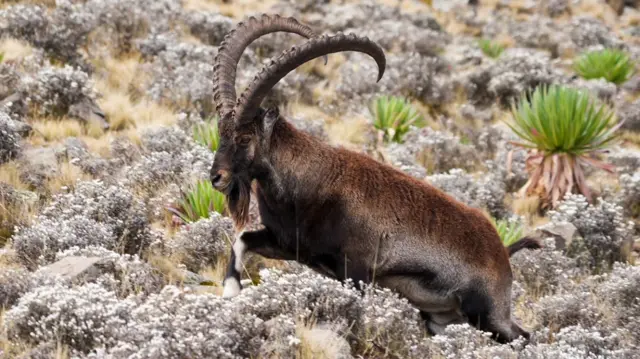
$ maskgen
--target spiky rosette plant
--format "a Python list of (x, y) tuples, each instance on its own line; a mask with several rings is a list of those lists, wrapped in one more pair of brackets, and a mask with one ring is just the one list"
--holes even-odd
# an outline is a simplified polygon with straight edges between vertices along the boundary
[(420, 113), (406, 100), (400, 97), (386, 96), (382, 96), (377, 98), (369, 109), (373, 117), (373, 125), (380, 133), (384, 142), (402, 142), (402, 138), (412, 125), (418, 127), (424, 127), (424, 120)]
[(500, 44), (487, 39), (478, 39), (478, 45), (484, 54), (494, 59), (499, 57), (506, 48)]
[(491, 221), (494, 225), (505, 247), (507, 247), (521, 239), (523, 234), (523, 228), (522, 224), (516, 221), (502, 220), (497, 220), (492, 217)]
[(193, 128), (193, 137), (196, 142), (208, 148), (213, 152), (217, 151), (219, 144), (220, 140), (218, 126), (218, 117), (216, 116), (202, 123), (196, 124)]
[(616, 123), (615, 113), (604, 104), (597, 105), (594, 99), (585, 92), (575, 89), (553, 85), (537, 87), (530, 96), (522, 96), (518, 103), (512, 105), (513, 122), (506, 123), (522, 141), (511, 142), (515, 145), (529, 149), (526, 167), (530, 175), (528, 182), (521, 188), (520, 194), (538, 196), (541, 200), (541, 208), (553, 208), (568, 192), (581, 194), (592, 202), (591, 192), (586, 182), (583, 168), (593, 166), (613, 173), (614, 167), (597, 159), (598, 155), (610, 145), (617, 137), (616, 131), (623, 123)]
[(615, 49), (604, 49), (586, 53), (578, 58), (573, 65), (575, 71), (582, 77), (586, 79), (594, 79), (603, 78), (608, 81), (619, 85), (627, 81), (635, 72), (635, 62), (623, 51)]
[(182, 191), (182, 196), (177, 204), (167, 207), (168, 211), (175, 215), (180, 223), (191, 223), (203, 218), (209, 218), (211, 212), (215, 211), (221, 214), (225, 213), (226, 206), (224, 194), (215, 190), (209, 180), (202, 180), (191, 185), (187, 191)]

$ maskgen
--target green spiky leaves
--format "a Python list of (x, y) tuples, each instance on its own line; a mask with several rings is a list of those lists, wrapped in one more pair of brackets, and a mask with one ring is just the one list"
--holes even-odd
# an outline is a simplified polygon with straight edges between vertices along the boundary
[(586, 53), (578, 58), (574, 63), (574, 70), (582, 77), (586, 79), (594, 79), (603, 78), (608, 81), (619, 85), (627, 81), (635, 72), (635, 62), (623, 51), (615, 49), (602, 49), (604, 50), (593, 51)]
[(543, 207), (554, 206), (568, 192), (578, 192), (591, 199), (590, 191), (587, 186), (583, 171), (584, 166), (590, 165), (609, 171), (613, 171), (613, 167), (598, 160), (594, 156), (609, 146), (617, 137), (617, 130), (621, 124), (617, 122), (613, 111), (603, 104), (599, 104), (585, 92), (576, 89), (552, 85), (554, 86), (538, 86), (529, 96), (523, 96), (512, 108), (513, 122), (507, 124), (521, 140), (514, 144), (531, 150), (526, 164), (531, 176), (523, 189), (526, 193), (540, 196), (543, 200)]
[(494, 59), (499, 57), (506, 48), (500, 44), (487, 39), (481, 39), (477, 41), (479, 47), (485, 55)]
[(203, 218), (209, 218), (211, 212), (217, 212), (223, 215), (226, 208), (225, 197), (222, 193), (214, 189), (209, 180), (201, 180), (190, 186), (187, 191), (183, 191), (182, 196), (176, 205), (169, 207), (168, 210), (178, 218), (183, 223), (191, 223)]
[(220, 138), (218, 128), (218, 117), (216, 116), (202, 123), (196, 124), (193, 128), (193, 137), (196, 142), (208, 148), (213, 152), (217, 151), (220, 142)]
[(376, 99), (370, 108), (370, 111), (373, 117), (373, 124), (375, 128), (381, 132), (385, 142), (402, 142), (402, 138), (410, 128), (410, 126), (423, 127), (425, 123), (424, 119), (416, 109), (406, 100), (398, 97), (383, 96)]
[(499, 235), (504, 246), (507, 247), (521, 239), (523, 235), (523, 228), (522, 224), (516, 221), (498, 220), (491, 218), (491, 221), (495, 227)]

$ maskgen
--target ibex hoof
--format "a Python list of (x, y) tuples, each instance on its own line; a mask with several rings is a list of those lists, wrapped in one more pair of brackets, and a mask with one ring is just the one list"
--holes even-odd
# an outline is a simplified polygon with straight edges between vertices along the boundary
[(222, 298), (231, 298), (236, 296), (240, 293), (241, 287), (239, 282), (235, 278), (231, 277), (228, 277), (224, 282), (224, 287), (223, 291)]

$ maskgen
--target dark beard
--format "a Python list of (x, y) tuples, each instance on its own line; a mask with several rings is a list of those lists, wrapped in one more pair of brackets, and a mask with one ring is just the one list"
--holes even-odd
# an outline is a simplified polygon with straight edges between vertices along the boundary
[(249, 210), (251, 191), (251, 184), (249, 179), (239, 178), (232, 181), (231, 188), (226, 197), (229, 210), (233, 220), (235, 229), (239, 231), (245, 227), (249, 219)]

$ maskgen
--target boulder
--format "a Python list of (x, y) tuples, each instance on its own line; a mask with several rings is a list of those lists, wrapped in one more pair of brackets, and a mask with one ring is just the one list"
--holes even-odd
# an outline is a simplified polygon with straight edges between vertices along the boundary
[(99, 277), (103, 273), (103, 269), (97, 264), (103, 259), (100, 257), (69, 256), (42, 268), (42, 271), (55, 276), (60, 276), (65, 279), (69, 279), (73, 282), (85, 282), (93, 280)]
[(551, 223), (538, 228), (531, 234), (529, 236), (542, 241), (546, 238), (553, 238), (556, 250), (565, 251), (570, 245), (577, 232), (577, 228), (570, 222), (561, 222), (555, 223)]

